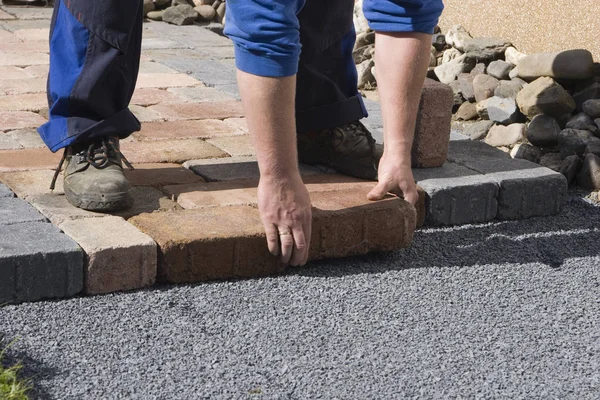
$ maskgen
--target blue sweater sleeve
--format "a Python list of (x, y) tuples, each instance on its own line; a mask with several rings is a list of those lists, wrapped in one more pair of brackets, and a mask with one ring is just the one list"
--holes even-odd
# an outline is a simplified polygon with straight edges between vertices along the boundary
[(375, 31), (386, 32), (415, 32), (432, 33), (444, 8), (442, 0), (364, 0), (363, 7), (364, 13), (369, 23), (370, 28)]

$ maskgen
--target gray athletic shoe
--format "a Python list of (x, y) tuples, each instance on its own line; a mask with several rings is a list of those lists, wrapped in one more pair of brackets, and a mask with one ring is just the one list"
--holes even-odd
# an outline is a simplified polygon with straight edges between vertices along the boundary
[(129, 168), (134, 169), (120, 152), (118, 137), (105, 137), (94, 141), (67, 147), (51, 184), (51, 190), (54, 189), (55, 182), (63, 164), (66, 160), (66, 165), (64, 173), (64, 191), (69, 202), (75, 206), (89, 211), (116, 211), (126, 209), (133, 205), (133, 199), (130, 193), (130, 185), (123, 173), (122, 160)]
[(344, 174), (363, 179), (377, 180), (377, 168), (382, 154), (376, 147), (375, 141), (371, 134), (361, 122), (356, 122), (344, 126), (301, 134), (297, 135), (297, 144), (300, 163), (312, 165), (319, 164), (328, 166)]

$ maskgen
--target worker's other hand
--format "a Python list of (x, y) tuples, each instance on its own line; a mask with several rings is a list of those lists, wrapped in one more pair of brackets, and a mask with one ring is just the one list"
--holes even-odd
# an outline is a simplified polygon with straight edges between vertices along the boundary
[(269, 251), (276, 256), (280, 256), (283, 263), (295, 266), (307, 264), (311, 236), (312, 216), (311, 204), (309, 194), (298, 173), (293, 176), (284, 178), (277, 178), (261, 177), (258, 188), (258, 205), (261, 218), (265, 228)]
[(378, 184), (369, 192), (367, 196), (369, 200), (374, 201), (383, 199), (387, 193), (391, 193), (406, 200), (414, 206), (418, 200), (418, 194), (410, 163), (410, 159), (402, 159), (395, 157), (389, 157), (384, 154), (379, 163), (378, 176)]

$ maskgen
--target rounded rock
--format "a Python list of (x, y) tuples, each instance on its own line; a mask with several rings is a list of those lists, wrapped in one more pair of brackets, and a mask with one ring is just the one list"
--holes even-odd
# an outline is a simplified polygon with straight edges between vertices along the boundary
[(519, 119), (520, 113), (518, 108), (514, 99), (497, 97), (495, 96), (488, 99), (487, 105), (488, 119), (503, 125), (507, 125), (515, 123)]
[(520, 77), (526, 80), (534, 80), (540, 77), (550, 77), (556, 79), (563, 79), (584, 80), (592, 77), (593, 73), (594, 63), (592, 54), (586, 50), (578, 49), (552, 53), (537, 53), (529, 55), (520, 60), (517, 65)]
[(541, 114), (545, 114), (557, 117), (572, 112), (576, 107), (575, 102), (566, 90), (551, 78), (547, 77), (542, 77), (529, 84), (520, 91), (517, 97), (517, 102), (522, 113), (531, 119), (536, 115)]
[(569, 185), (574, 182), (581, 168), (582, 161), (577, 155), (572, 155), (564, 159), (562, 164), (559, 170), (559, 172), (565, 176)]
[(585, 101), (582, 106), (583, 112), (593, 119), (597, 119), (600, 118), (600, 99), (592, 99)]
[(192, 24), (198, 17), (198, 13), (192, 6), (188, 5), (177, 5), (179, 6), (168, 7), (163, 13), (163, 21), (173, 24), (178, 25), (188, 25)]
[(468, 136), (473, 140), (480, 140), (485, 138), (490, 130), (494, 124), (493, 122), (488, 120), (480, 121), (474, 123), (465, 129), (464, 134)]
[(499, 82), (496, 78), (484, 74), (480, 74), (475, 77), (473, 81), (473, 85), (475, 98), (476, 102), (480, 102), (487, 99), (492, 97), (497, 86), (498, 88)]
[(510, 72), (514, 67), (513, 65), (507, 62), (501, 60), (497, 60), (490, 63), (487, 69), (487, 74), (497, 79), (501, 80), (505, 80), (509, 79)]
[(520, 159), (524, 159), (532, 162), (539, 163), (542, 156), (542, 152), (540, 148), (527, 144), (517, 144), (512, 150), (510, 154), (512, 158)]
[(557, 146), (558, 142), (558, 137), (561, 131), (561, 129), (555, 118), (546, 115), (540, 114), (532, 119), (528, 126), (527, 133), (527, 138), (529, 142), (538, 147), (544, 148)]
[(512, 124), (508, 126), (496, 125), (492, 127), (485, 138), (485, 142), (490, 145), (496, 147), (500, 147), (504, 146), (509, 147), (514, 145), (520, 141), (525, 137), (526, 128), (525, 124)]
[(577, 179), (578, 184), (583, 187), (587, 189), (593, 190), (600, 189), (600, 157), (590, 153), (586, 155), (580, 172)]
[(158, 11), (152, 11), (147, 14), (147, 18), (151, 20), (158, 21), (162, 21), (163, 13), (162, 9)]
[(209, 22), (213, 20), (216, 15), (216, 11), (215, 10), (211, 5), (200, 5), (194, 8), (198, 13), (199, 15), (198, 20), (201, 21)]

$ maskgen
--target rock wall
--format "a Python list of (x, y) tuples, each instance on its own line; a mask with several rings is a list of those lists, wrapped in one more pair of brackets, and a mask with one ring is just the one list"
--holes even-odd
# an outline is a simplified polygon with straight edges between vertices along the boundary
[(518, 49), (528, 54), (530, 53), (582, 48), (591, 51), (595, 59), (600, 59), (600, 19), (597, 14), (600, 9), (600, 0), (477, 0), (443, 0), (446, 8), (439, 24), (446, 32), (452, 25), (459, 24), (463, 26), (475, 37), (496, 37), (509, 38)]

